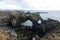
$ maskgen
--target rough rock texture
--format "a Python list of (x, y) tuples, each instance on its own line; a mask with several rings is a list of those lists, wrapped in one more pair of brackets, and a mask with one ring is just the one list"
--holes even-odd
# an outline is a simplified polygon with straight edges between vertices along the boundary
[(17, 40), (17, 36), (16, 32), (12, 29), (8, 27), (0, 27), (0, 40)]
[(60, 40), (60, 22), (59, 21), (48, 18), (48, 20), (46, 20), (42, 23), (44, 23), (46, 27), (46, 35), (40, 40)]
[[(48, 18), (47, 20), (43, 20), (39, 14), (38, 12), (34, 13), (27, 12), (21, 11), (0, 11), (0, 40), (31, 40), (35, 39), (36, 40), (60, 40), (60, 22), (59, 21)], [(33, 24), (31, 28), (31, 26), (27, 26), (21, 25), (22, 22), (26, 22), (28, 20), (32, 21)], [(38, 20), (41, 20), (41, 22), (39, 25)]]
[[(14, 27), (15, 26), (17, 25), (18, 27), (22, 22), (24, 22), (28, 20), (31, 20), (34, 25), (38, 20), (43, 20), (38, 13), (32, 13), (28, 12), (26, 13), (20, 12), (12, 11), (11, 16), (11, 21)], [(19, 22), (19, 25), (18, 24)]]

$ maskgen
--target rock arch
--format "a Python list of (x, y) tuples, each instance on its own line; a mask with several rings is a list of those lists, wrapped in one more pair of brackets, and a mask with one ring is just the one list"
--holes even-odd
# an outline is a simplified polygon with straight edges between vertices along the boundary
[(11, 13), (11, 21), (14, 27), (15, 26), (18, 24), (22, 24), (20, 23), (25, 22), (28, 20), (32, 21), (33, 25), (35, 25), (39, 22), (37, 21), (40, 20), (42, 21), (43, 20), (38, 13), (18, 13), (14, 12), (16, 13)]

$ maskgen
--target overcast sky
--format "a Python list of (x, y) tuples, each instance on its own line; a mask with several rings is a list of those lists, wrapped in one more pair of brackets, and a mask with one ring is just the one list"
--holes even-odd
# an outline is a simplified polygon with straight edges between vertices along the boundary
[(22, 10), (20, 9), (29, 10), (60, 10), (60, 0), (0, 0), (0, 9), (17, 9)]

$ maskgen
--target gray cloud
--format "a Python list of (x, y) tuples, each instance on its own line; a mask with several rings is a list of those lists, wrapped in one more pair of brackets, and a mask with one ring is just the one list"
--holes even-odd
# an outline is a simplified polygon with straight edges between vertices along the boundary
[(24, 0), (0, 0), (0, 6), (1, 4), (0, 9), (28, 9), (29, 7), (29, 3), (28, 3)]

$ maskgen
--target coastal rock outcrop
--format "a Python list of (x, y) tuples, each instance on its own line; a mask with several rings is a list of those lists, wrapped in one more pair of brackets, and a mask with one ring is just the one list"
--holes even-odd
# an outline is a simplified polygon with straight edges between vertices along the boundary
[[(43, 20), (43, 19), (39, 14), (39, 12), (34, 12), (36, 13), (32, 12), (31, 14), (31, 12), (17, 11), (0, 11), (0, 39), (3, 40), (31, 40), (35, 38), (37, 40), (45, 40), (47, 37), (47, 40), (55, 40), (51, 38), (55, 38), (56, 40), (57, 37), (60, 38), (59, 33), (60, 35), (60, 22), (56, 20), (49, 18), (47, 20)], [(25, 21), (29, 20), (34, 24), (31, 26), (26, 26), (22, 25), (21, 26), (22, 22), (27, 22)], [(41, 22), (42, 23), (38, 23), (39, 19)]]

